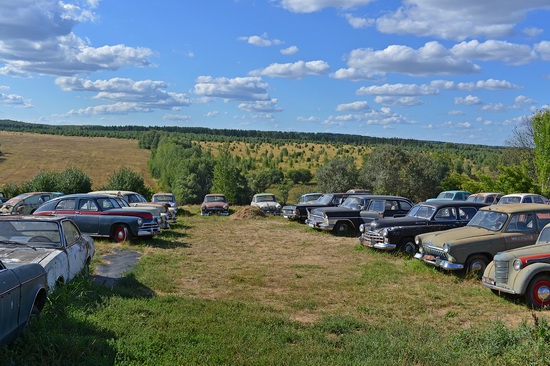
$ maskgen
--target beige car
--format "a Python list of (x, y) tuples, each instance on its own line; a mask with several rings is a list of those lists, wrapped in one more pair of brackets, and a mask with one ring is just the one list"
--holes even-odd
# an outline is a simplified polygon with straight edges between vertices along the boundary
[(415, 238), (419, 251), (414, 257), (429, 264), (449, 271), (464, 270), (481, 275), (496, 253), (534, 244), (540, 232), (545, 225), (550, 222), (550, 209), (549, 205), (531, 204), (509, 204), (505, 205), (492, 205), (481, 208), (467, 225), (463, 227), (449, 230), (419, 235)]
[(30, 192), (28, 193), (24, 193), (14, 197), (4, 202), (0, 209), (0, 214), (7, 215), (14, 215), (31, 214), (40, 206), (46, 202), (54, 198), (59, 197), (64, 195), (60, 192)]
[[(523, 248), (497, 253), (492, 261), (487, 267), (483, 275), (482, 281), (483, 285), (490, 288), (495, 291), (517, 295), (523, 295), (530, 306), (534, 308), (538, 308), (545, 307), (550, 305), (550, 225), (547, 225), (540, 234), (535, 245)], [(550, 214), (546, 220), (550, 223)]]

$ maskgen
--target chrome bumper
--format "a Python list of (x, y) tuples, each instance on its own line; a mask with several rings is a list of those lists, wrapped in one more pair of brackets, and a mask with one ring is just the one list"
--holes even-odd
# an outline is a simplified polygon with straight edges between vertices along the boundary
[(496, 291), (502, 292), (510, 294), (518, 295), (520, 294), (511, 289), (499, 286), (496, 285), (496, 281), (491, 278), (487, 277), (483, 277), (482, 280), (482, 285)]
[(365, 246), (385, 251), (391, 251), (396, 249), (397, 248), (397, 244), (388, 243), (373, 241), (375, 240), (370, 240), (367, 238), (362, 237), (364, 236), (360, 236), (359, 239), (361, 244)]
[(427, 259), (425, 254), (420, 253), (416, 253), (414, 257), (416, 259), (424, 261), (424, 262), (443, 269), (452, 271), (457, 270), (461, 270), (465, 267), (463, 266), (465, 265), (457, 263), (453, 263), (449, 261), (438, 258), (431, 259)]
[(319, 221), (308, 219), (306, 219), (305, 223), (310, 227), (316, 229), (327, 231), (332, 231), (334, 227), (334, 224), (329, 223), (329, 224), (324, 223), (324, 221)]

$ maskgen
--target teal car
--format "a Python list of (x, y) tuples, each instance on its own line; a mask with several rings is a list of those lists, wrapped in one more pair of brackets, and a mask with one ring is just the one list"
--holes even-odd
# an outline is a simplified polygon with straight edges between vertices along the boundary
[(468, 199), (468, 198), (471, 194), (471, 192), (464, 191), (458, 190), (450, 190), (448, 191), (444, 191), (439, 194), (436, 198), (431, 198), (426, 200), (427, 201), (440, 200), (459, 200), (464, 201)]

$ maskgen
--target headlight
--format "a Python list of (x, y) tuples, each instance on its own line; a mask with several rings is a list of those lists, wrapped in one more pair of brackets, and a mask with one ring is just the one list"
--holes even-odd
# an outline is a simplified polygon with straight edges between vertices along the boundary
[(423, 254), (424, 252), (423, 246), (419, 246), (419, 250), (418, 248), (419, 252), (419, 253)]
[(138, 226), (142, 226), (143, 222), (143, 219), (142, 218), (138, 218), (138, 222), (137, 220), (138, 224)]
[(387, 237), (388, 235), (388, 230), (385, 228), (381, 230), (380, 233), (383, 237)]
[(360, 224), (359, 229), (359, 231), (363, 233), (365, 229), (365, 228), (364, 224)]
[(206, 210), (206, 206), (201, 206), (201, 211), (205, 211)]
[(445, 253), (449, 253), (451, 248), (451, 247), (450, 243), (444, 243), (443, 246), (443, 250)]
[(276, 205), (276, 209), (280, 210), (282, 207), (278, 202)]
[(418, 246), (420, 246), (422, 243), (421, 239), (417, 236), (415, 238), (415, 244)]
[(229, 205), (228, 204), (224, 204), (223, 207), (224, 211), (225, 210), (229, 209)]
[(513, 268), (517, 271), (521, 270), (523, 268), (523, 264), (521, 260), (519, 259), (515, 259), (513, 262)]

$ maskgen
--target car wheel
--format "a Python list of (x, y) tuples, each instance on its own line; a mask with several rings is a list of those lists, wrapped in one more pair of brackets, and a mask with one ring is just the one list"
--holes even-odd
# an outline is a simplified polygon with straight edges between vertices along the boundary
[(339, 222), (338, 221), (334, 227), (333, 232), (337, 235), (347, 235), (349, 232), (351, 228), (349, 224), (349, 223), (342, 221)]
[(416, 252), (416, 246), (413, 238), (405, 238), (403, 240), (402, 238), (400, 245), (400, 249), (404, 252), (410, 255), (414, 255)]
[(467, 259), (465, 267), (467, 273), (473, 275), (478, 276), (476, 277), (481, 278), (487, 266), (490, 262), (486, 256), (482, 255), (473, 255)]
[(547, 274), (540, 274), (532, 279), (527, 288), (525, 296), (528, 304), (534, 308), (538, 309), (550, 305), (550, 276)]
[(130, 232), (127, 226), (122, 224), (118, 225), (114, 227), (112, 235), (115, 242), (119, 243), (129, 241), (131, 236)]

